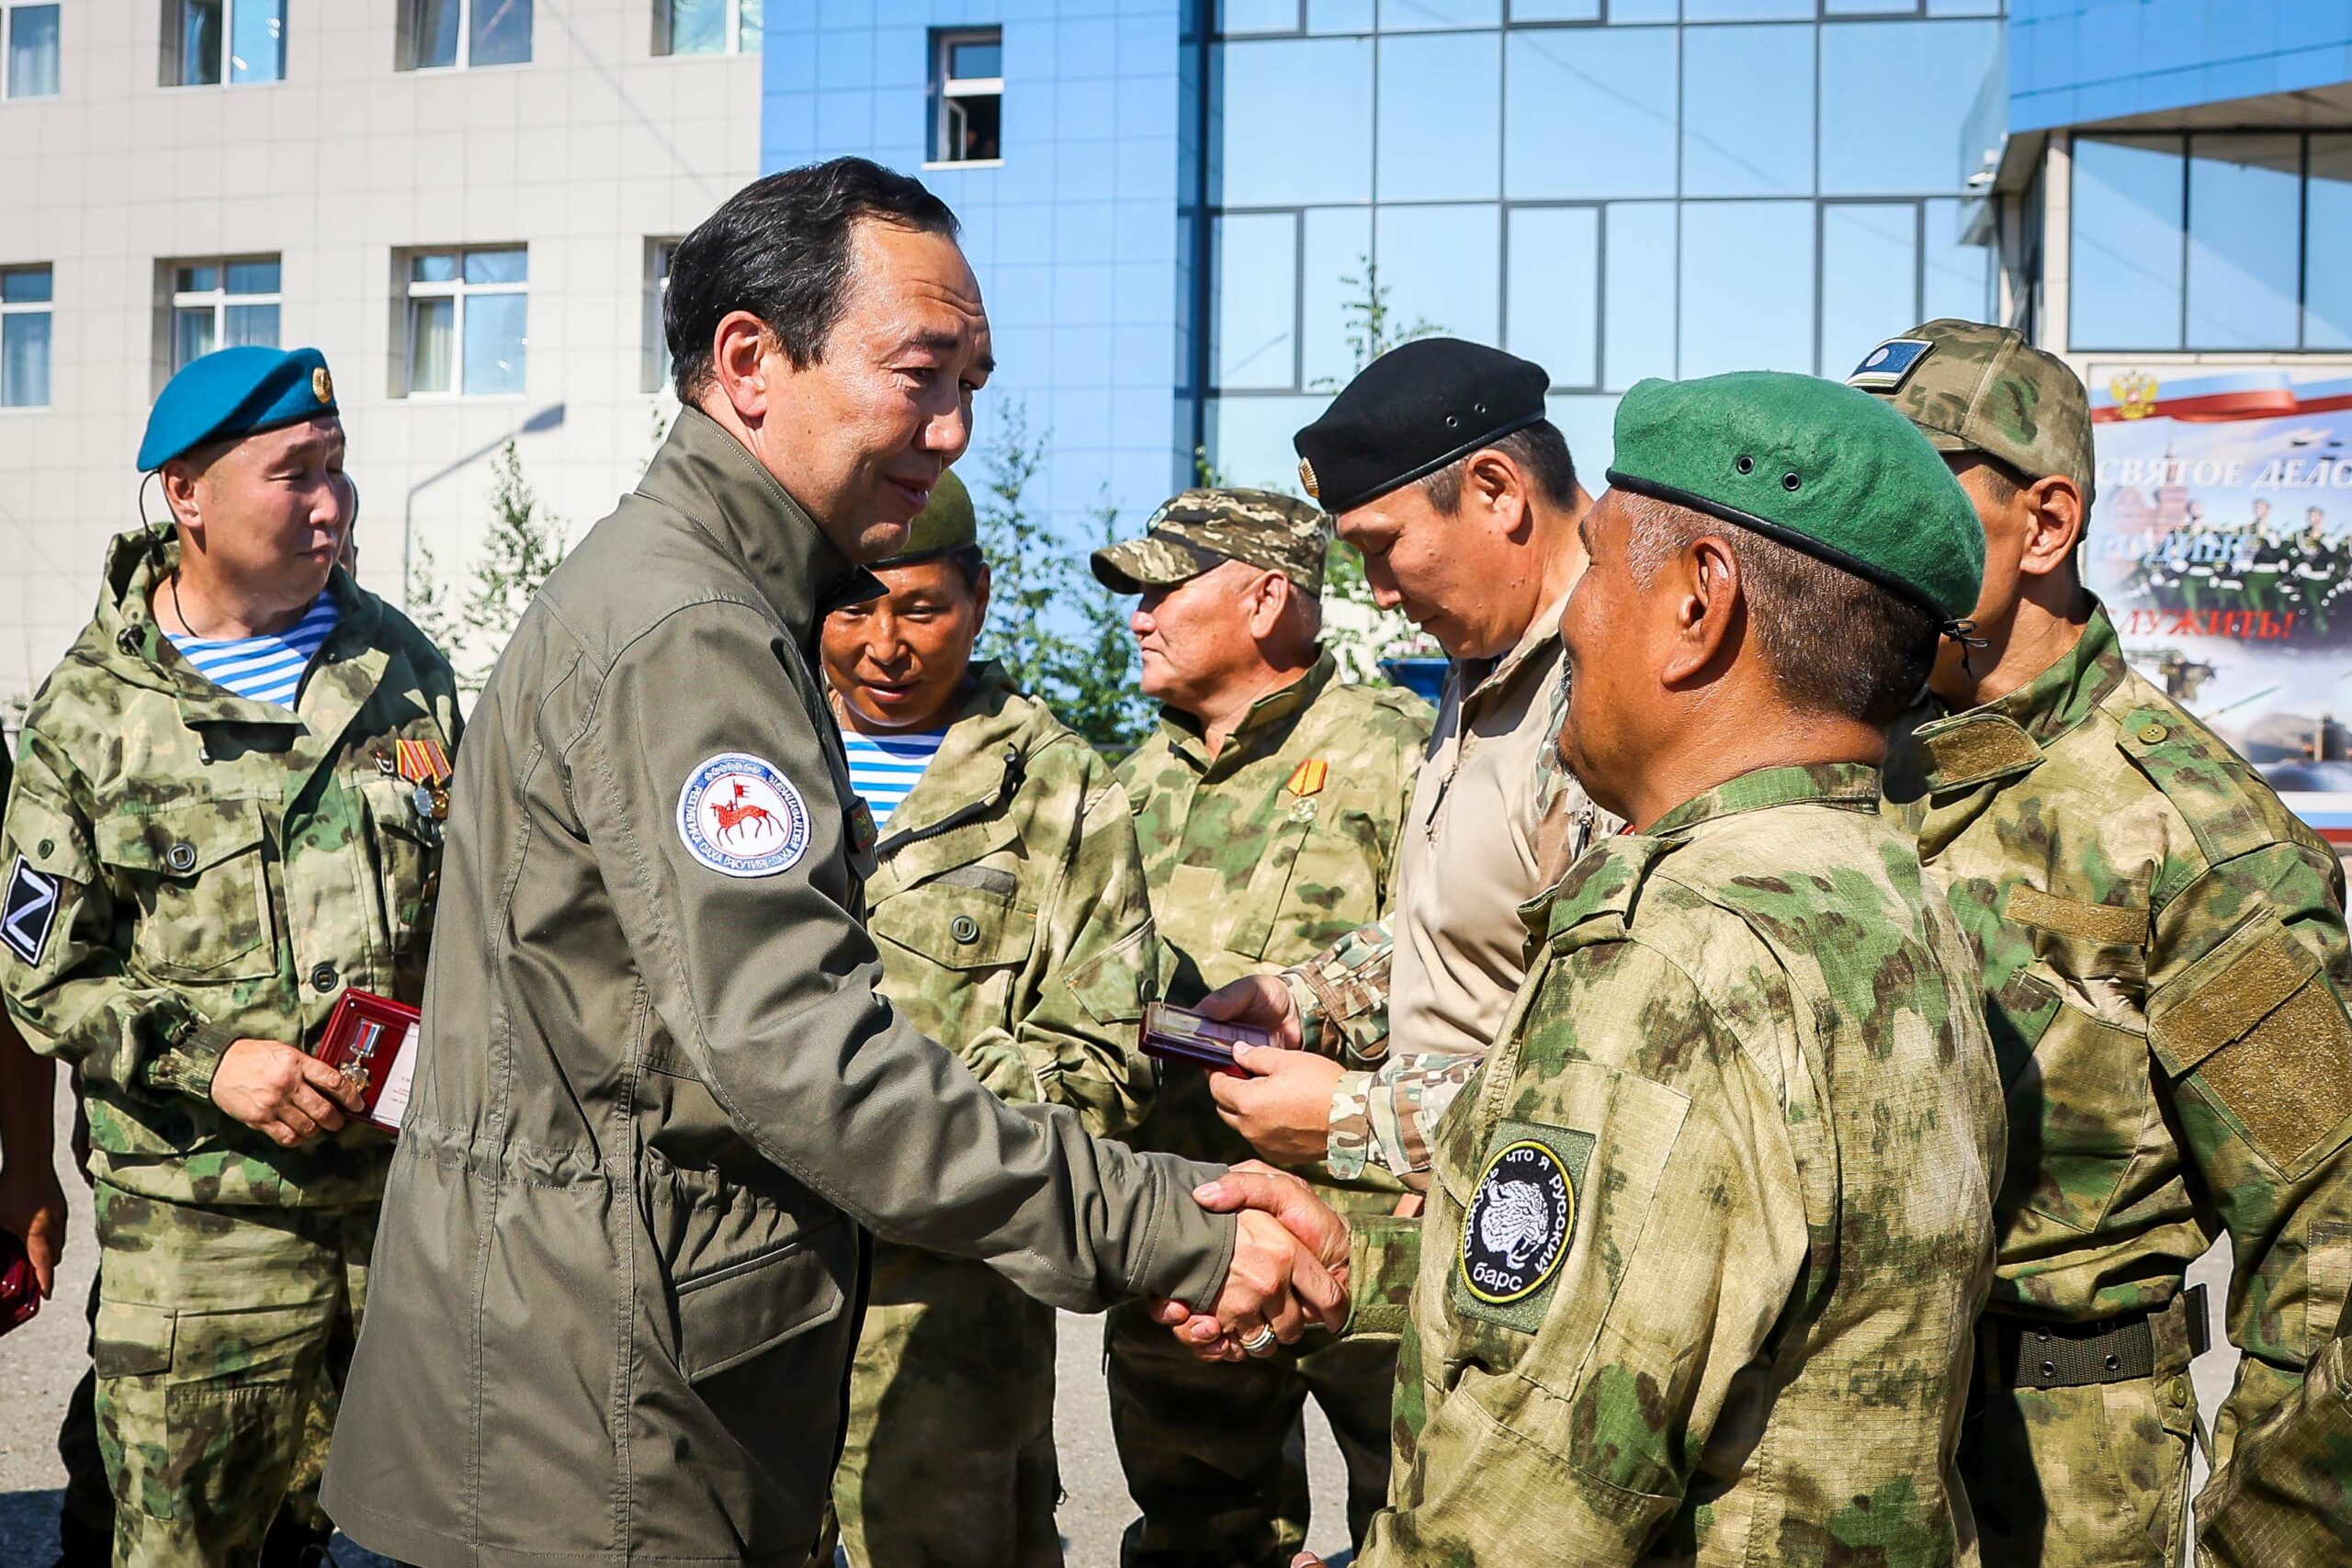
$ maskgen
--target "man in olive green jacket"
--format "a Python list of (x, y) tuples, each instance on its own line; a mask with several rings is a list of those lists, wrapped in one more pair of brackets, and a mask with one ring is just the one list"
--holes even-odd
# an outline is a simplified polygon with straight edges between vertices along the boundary
[(480, 700), (458, 777), (419, 1064), (376, 1252), (379, 1280), (326, 1472), (326, 1508), (361, 1545), (421, 1564), (803, 1563), (820, 1533), (866, 1278), (867, 1235), (982, 1259), (1051, 1304), (1089, 1310), (1138, 1292), (1209, 1307), (1241, 1335), (1299, 1336), (1306, 1305), (1328, 1321), (1341, 1294), (1321, 1266), (1346, 1230), (1295, 1185), (1284, 1211), (1314, 1250), (1267, 1213), (1208, 1216), (1192, 1196), (1205, 1168), (1096, 1142), (1067, 1106), (1008, 1107), (879, 996), (880, 964), (862, 919), (875, 840), (816, 672), (816, 628), (827, 610), (876, 592), (855, 561), (888, 556), (970, 433), (970, 399), (989, 370), (987, 321), (946, 208), (914, 180), (847, 158), (755, 181), (685, 239), (673, 260), (666, 321), (684, 408), (634, 494), (588, 534), (528, 609)]
[[(944, 1043), (1001, 1099), (1071, 1105), (1098, 1137), (1126, 1133), (1148, 1105), (1155, 1077), (1136, 1046), (1141, 1009), (1152, 993), (1156, 943), (1136, 839), (1109, 765), (1041, 703), (1016, 691), (1001, 665), (970, 661), (988, 608), (989, 576), (966, 487), (949, 471), (912, 526), (906, 549), (874, 567), (885, 593), (831, 614), (822, 631), (822, 660), (858, 795), (875, 811), (882, 834), (865, 892), (888, 998), (921, 1031)], [(849, 1427), (832, 1497), (852, 1565), (1024, 1568), (1063, 1561), (1054, 1515), (1060, 1490), (1053, 1433), (1056, 1314), (981, 1262), (879, 1243), (853, 1373)]]

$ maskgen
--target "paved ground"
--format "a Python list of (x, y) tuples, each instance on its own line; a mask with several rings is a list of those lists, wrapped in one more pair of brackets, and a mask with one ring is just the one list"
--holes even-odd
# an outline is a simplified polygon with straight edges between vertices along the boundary
[[(55, 1553), (55, 1519), (62, 1472), (52, 1446), (55, 1427), (68, 1393), (85, 1365), (85, 1324), (82, 1315), (93, 1266), (89, 1206), (78, 1179), (68, 1178), (68, 1193), (74, 1206), (67, 1254), (56, 1296), (34, 1321), (0, 1341), (0, 1568), (45, 1568)], [(1100, 1320), (1064, 1314), (1061, 1322), (1057, 1432), (1067, 1499), (1059, 1512), (1070, 1568), (1097, 1568), (1116, 1562), (1117, 1539), (1133, 1514), (1110, 1438), (1106, 1399), (1100, 1369)], [(1329, 1555), (1342, 1553), (1346, 1543), (1343, 1477), (1337, 1450), (1318, 1417), (1309, 1416), (1309, 1454), (1317, 1523), (1309, 1543)], [(337, 1556), (345, 1568), (380, 1564), (384, 1562), (342, 1540)]]

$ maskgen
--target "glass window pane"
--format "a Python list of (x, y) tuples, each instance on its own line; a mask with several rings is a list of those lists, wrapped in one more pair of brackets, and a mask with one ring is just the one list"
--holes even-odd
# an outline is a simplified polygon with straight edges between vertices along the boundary
[(176, 268), (175, 288), (179, 292), (209, 292), (219, 288), (220, 270), (216, 266), (208, 263), (183, 266)]
[(222, 0), (178, 0), (176, 47), (178, 51), (178, 85), (212, 85), (221, 81)]
[(740, 7), (739, 47), (743, 52), (753, 52), (762, 49), (763, 37), (763, 0), (741, 0)]
[(173, 367), (175, 371), (217, 347), (215, 310), (209, 306), (175, 310), (173, 313)]
[(1379, 68), (1385, 89), (1379, 94), (1377, 169), (1381, 200), (1494, 198), (1499, 192), (1500, 35), (1482, 32), (1383, 39), (1379, 45)]
[(275, 82), (283, 78), (284, 25), (285, 0), (233, 0), (230, 79), (233, 82)]
[(527, 62), (531, 58), (532, 0), (472, 0), (469, 61), (474, 66)]
[(2291, 349), (2297, 345), (2301, 151), (2300, 137), (2278, 135), (2202, 135), (2191, 137), (2188, 198), (2189, 243), (2187, 279), (2188, 347), (2198, 348)]
[(467, 299), (463, 353), (463, 391), (468, 395), (519, 395), (524, 389), (527, 296), (520, 294), (473, 295)]
[(1678, 219), (1676, 206), (1667, 203), (1632, 203), (1609, 206), (1605, 220), (1604, 386), (1619, 391), (1647, 377), (1671, 377), (1675, 375), (1676, 345)]
[(2181, 347), (2183, 161), (2180, 137), (2138, 137), (2106, 139), (2077, 138), (2074, 144), (2070, 310), (2072, 344), (2082, 349), (2163, 349)]
[(1598, 377), (1599, 210), (1591, 208), (1520, 208), (1510, 212), (1506, 348), (1547, 368), (1553, 386), (1593, 386)]
[(1374, 0), (1307, 0), (1307, 29), (1314, 33), (1352, 33), (1372, 31), (1374, 25)]
[(1297, 457), (1291, 440), (1296, 431), (1317, 417), (1329, 401), (1328, 393), (1309, 396), (1246, 396), (1206, 400), (1206, 443), (1211, 464), (1225, 484), (1295, 491), (1298, 482)]
[(411, 67), (415, 68), (449, 67), (457, 63), (461, 0), (411, 0)]
[(40, 407), (50, 403), (50, 359), (51, 318), (48, 312), (30, 312), (0, 316), (0, 407)]
[(1812, 0), (1684, 0), (1684, 20), (1692, 21), (1799, 19), (1811, 20), (1814, 15)]
[(1683, 194), (1704, 196), (1809, 194), (1813, 188), (1815, 28), (1808, 27), (1696, 28), (1683, 29)]
[(727, 47), (727, 0), (666, 0), (669, 50), (672, 54), (725, 53)]
[(1378, 26), (1383, 31), (1396, 32), (1494, 28), (1500, 24), (1500, 0), (1378, 0)]
[(455, 253), (435, 253), (414, 255), (412, 260), (411, 276), (413, 281), (426, 283), (447, 283), (456, 281), (458, 262)]
[(422, 393), (450, 391), (454, 355), (455, 300), (450, 299), (412, 300), (410, 307), (410, 329), (408, 353), (410, 391)]
[(1214, 386), (1220, 389), (1289, 389), (1295, 386), (1297, 297), (1296, 291), (1298, 218), (1287, 213), (1234, 214), (1212, 220), (1213, 267), (1212, 363)]
[(1555, 21), (1594, 21), (1601, 19), (1601, 0), (1510, 0), (1510, 20), (1520, 23)]
[(264, 294), (279, 292), (281, 263), (275, 259), (227, 263), (225, 268), (225, 285), (230, 294)]
[(527, 251), (521, 247), (489, 250), (472, 250), (465, 253), (463, 268), (464, 281), (469, 285), (520, 283), (527, 280)]
[[(1371, 197), (1373, 40), (1356, 38), (1247, 40), (1215, 47), (1213, 144), (1221, 172), (1220, 205), (1245, 206), (1363, 200)], [(1270, 148), (1283, 150), (1280, 157), (1266, 155)]]
[(1814, 206), (1809, 202), (1784, 201), (1688, 203), (1683, 209), (1680, 276), (1679, 376), (1690, 378), (1743, 369), (1810, 370), (1815, 356)]
[(1997, 23), (1905, 21), (1827, 26), (1821, 29), (1820, 189), (1826, 194), (1896, 195), (1958, 191), (1960, 187), (1960, 141), (2001, 39)]
[(223, 346), (255, 345), (276, 348), (279, 341), (279, 305), (228, 305), (224, 310)]
[(1363, 305), (1372, 249), (1372, 215), (1368, 208), (1311, 209), (1304, 216), (1302, 327), (1302, 373), (1305, 386), (1336, 392), (1366, 363)]
[[(8, 13), (7, 96), (17, 98), (53, 96), (59, 92), (59, 6), (16, 6)], [(43, 344), (42, 402), (46, 402), (46, 330), (44, 326)]]
[(1498, 339), (1499, 296), (1499, 208), (1485, 205), (1383, 208), (1378, 209), (1375, 225), (1378, 281), (1385, 293), (1390, 344), (1421, 330), (1492, 344)]
[(1514, 31), (1507, 39), (1506, 193), (1518, 198), (1674, 196), (1677, 175), (1676, 99), (1677, 29), (1666, 28), (1610, 28), (1606, 29)]
[(1671, 22), (1678, 19), (1678, 0), (1609, 0), (1609, 20), (1612, 23)]
[(1826, 203), (1822, 209), (1821, 325), (1818, 374), (1843, 379), (1873, 345), (1915, 325), (1921, 318), (1917, 295), (1918, 251), (1917, 207), (1909, 203)]
[(52, 297), (52, 272), (47, 265), (0, 272), (0, 303), (21, 304), (49, 302)]
[(2352, 254), (2352, 135), (2314, 135), (2311, 142), (2305, 256), (2306, 310), (2304, 327), (2306, 348), (2352, 349), (2352, 267), (2345, 264)]
[(1926, 254), (1919, 314), (1922, 321), (1951, 317), (1973, 321), (1990, 321), (1993, 317), (1992, 275), (1993, 251), (1987, 245), (1962, 243), (1962, 202), (1956, 198), (1938, 198), (1925, 202)]
[(999, 39), (956, 42), (950, 47), (950, 76), (960, 79), (994, 78), (1002, 76), (1001, 48)]

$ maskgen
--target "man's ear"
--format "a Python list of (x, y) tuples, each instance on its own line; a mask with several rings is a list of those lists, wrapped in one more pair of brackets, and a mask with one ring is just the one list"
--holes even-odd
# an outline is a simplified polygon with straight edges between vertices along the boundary
[(1261, 642), (1274, 636), (1291, 602), (1294, 588), (1285, 573), (1271, 570), (1264, 573), (1250, 592), (1250, 610), (1249, 629), (1253, 639)]
[(749, 311), (738, 310), (726, 314), (715, 329), (713, 344), (713, 379), (718, 395), (726, 400), (744, 425), (756, 425), (763, 420), (772, 399), (768, 355), (777, 346), (774, 334), (760, 318)]
[(1659, 671), (1660, 683), (1669, 689), (1695, 682), (1732, 650), (1743, 592), (1737, 561), (1726, 541), (1716, 536), (1702, 536), (1688, 545), (1659, 570), (1658, 586), (1671, 593), (1672, 637), (1666, 664)]
[(1502, 452), (1490, 449), (1474, 453), (1466, 462), (1464, 490), (1465, 501), (1476, 501), (1497, 519), (1504, 531), (1517, 538), (1529, 525), (1532, 515), (1527, 477), (1516, 462)]
[(163, 497), (174, 521), (185, 528), (200, 529), (202, 525), (202, 504), (199, 491), (200, 471), (184, 460), (175, 458), (164, 466), (159, 474), (159, 485)]
[(2027, 521), (2020, 570), (2028, 576), (2046, 575), (2071, 563), (2086, 523), (2082, 494), (2072, 479), (2056, 474), (2036, 481), (2020, 493)]

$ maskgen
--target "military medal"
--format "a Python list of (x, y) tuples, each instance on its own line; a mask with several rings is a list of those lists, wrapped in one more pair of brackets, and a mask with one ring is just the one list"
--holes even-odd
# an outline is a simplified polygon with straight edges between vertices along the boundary
[(420, 821), (440, 823), (447, 818), (449, 797), (447, 786), (453, 773), (445, 750), (437, 740), (395, 739), (392, 755), (378, 754), (379, 768), (413, 785), (411, 803)]

